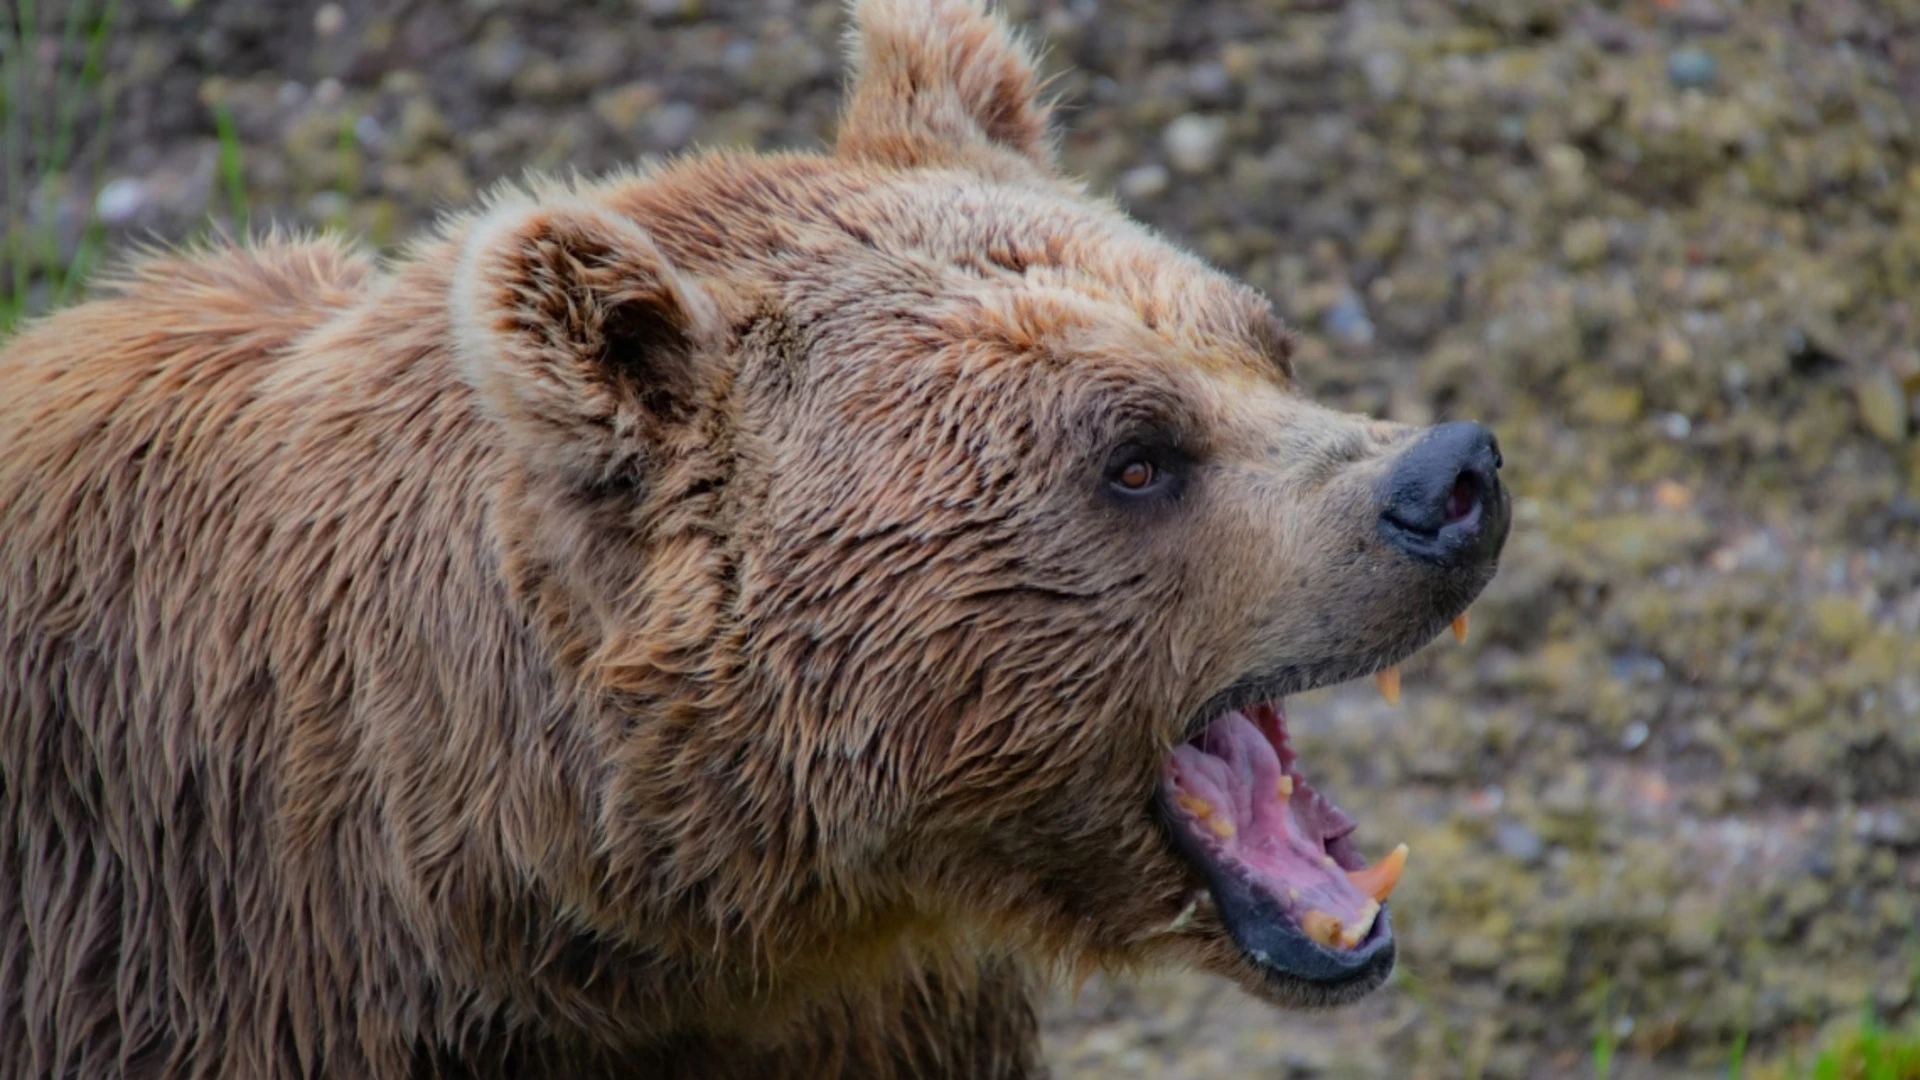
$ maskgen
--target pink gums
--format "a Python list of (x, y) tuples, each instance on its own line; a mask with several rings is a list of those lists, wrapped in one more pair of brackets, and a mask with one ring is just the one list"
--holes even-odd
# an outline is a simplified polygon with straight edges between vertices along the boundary
[[(1168, 769), (1177, 822), (1216, 859), (1256, 886), (1295, 919), (1315, 908), (1347, 922), (1364, 918), (1371, 897), (1350, 882), (1345, 871), (1365, 866), (1350, 843), (1342, 842), (1355, 825), (1292, 771), (1294, 759), (1279, 711), (1270, 705), (1227, 714), (1194, 740), (1175, 747)], [(1291, 795), (1283, 800), (1280, 794), (1283, 775), (1292, 779)]]

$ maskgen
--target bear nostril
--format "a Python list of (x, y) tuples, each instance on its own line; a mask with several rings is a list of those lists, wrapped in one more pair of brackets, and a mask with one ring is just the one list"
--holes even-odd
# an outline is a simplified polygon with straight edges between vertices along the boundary
[(1445, 525), (1453, 525), (1467, 518), (1480, 502), (1481, 486), (1476, 476), (1471, 473), (1462, 473), (1456, 480), (1448, 496), (1443, 512)]

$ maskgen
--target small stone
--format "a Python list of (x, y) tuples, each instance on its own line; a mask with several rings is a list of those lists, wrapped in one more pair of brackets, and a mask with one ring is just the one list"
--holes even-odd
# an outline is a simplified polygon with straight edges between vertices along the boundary
[(430, 99), (423, 96), (408, 99), (402, 107), (395, 139), (394, 153), (410, 160), (424, 153), (427, 148), (444, 142), (449, 134), (449, 128), (442, 115)]
[(1550, 172), (1559, 177), (1577, 177), (1586, 171), (1586, 155), (1578, 147), (1565, 143), (1557, 143), (1547, 148), (1543, 155), (1544, 163)]
[(1168, 124), (1163, 133), (1163, 146), (1173, 167), (1183, 173), (1202, 174), (1210, 171), (1217, 165), (1227, 137), (1227, 122), (1224, 118), (1188, 112)]
[(1501, 943), (1481, 933), (1469, 933), (1458, 938), (1453, 942), (1451, 952), (1454, 966), (1465, 972), (1490, 972), (1496, 970), (1507, 952)]
[(1713, 85), (1717, 77), (1717, 62), (1712, 55), (1697, 47), (1689, 46), (1673, 50), (1668, 56), (1667, 69), (1669, 80), (1677, 89), (1703, 89)]
[(1670, 366), (1682, 366), (1690, 363), (1694, 357), (1692, 347), (1681, 333), (1669, 329), (1661, 333), (1658, 342), (1658, 354), (1661, 361)]
[(216, 75), (202, 80), (197, 89), (197, 98), (201, 104), (212, 109), (228, 103), (227, 98), (231, 84), (226, 78)]
[(1549, 193), (1563, 205), (1577, 202), (1587, 195), (1590, 187), (1588, 163), (1583, 150), (1566, 143), (1557, 143), (1544, 150), (1543, 159), (1549, 180)]
[(1117, 185), (1119, 193), (1128, 200), (1137, 202), (1154, 198), (1164, 193), (1169, 188), (1170, 176), (1168, 171), (1162, 164), (1150, 163), (1129, 170), (1120, 177)]
[(1693, 300), (1698, 304), (1708, 306), (1717, 306), (1724, 303), (1732, 296), (1734, 285), (1731, 275), (1723, 270), (1705, 270), (1695, 277), (1692, 284)]
[(1595, 424), (1615, 426), (1632, 422), (1641, 415), (1644, 407), (1644, 391), (1637, 385), (1623, 384), (1591, 388), (1576, 401), (1574, 408), (1581, 418)]
[(1188, 72), (1188, 87), (1197, 102), (1210, 105), (1220, 105), (1226, 103), (1232, 95), (1233, 82), (1225, 67), (1217, 62), (1202, 62)]
[(1645, 722), (1636, 720), (1629, 723), (1623, 733), (1621, 740), (1622, 748), (1629, 751), (1635, 750), (1645, 744), (1650, 734), (1649, 726)]
[(1677, 28), (1698, 32), (1717, 32), (1727, 27), (1731, 21), (1727, 13), (1716, 0), (1672, 0), (1668, 5), (1670, 11), (1669, 18)]
[(511, 86), (515, 95), (521, 99), (540, 101), (559, 101), (564, 95), (567, 84), (566, 73), (562, 66), (551, 59), (541, 58), (522, 66), (511, 78)]
[(1352, 345), (1363, 346), (1370, 344), (1375, 337), (1375, 328), (1359, 297), (1350, 290), (1346, 290), (1328, 307), (1322, 318), (1323, 328), (1330, 336)]
[(1103, 1057), (1113, 1056), (1122, 1052), (1127, 1046), (1126, 1034), (1112, 1028), (1094, 1032), (1086, 1037), (1081, 1044), (1081, 1049), (1087, 1053)]
[(1686, 510), (1693, 501), (1692, 492), (1683, 485), (1671, 480), (1662, 480), (1655, 484), (1653, 490), (1654, 500), (1661, 508), (1672, 511)]
[(325, 190), (315, 194), (306, 202), (306, 215), (316, 222), (333, 223), (344, 219), (351, 209), (351, 201), (344, 193), (334, 190)]
[(1807, 610), (1817, 637), (1834, 648), (1843, 650), (1854, 647), (1872, 631), (1871, 616), (1851, 597), (1833, 594), (1824, 594), (1813, 598), (1808, 604)]
[(1508, 961), (1502, 967), (1502, 976), (1508, 984), (1537, 997), (1544, 997), (1560, 990), (1566, 979), (1566, 962), (1559, 953), (1522, 955)]
[(1562, 816), (1576, 815), (1586, 812), (1592, 806), (1592, 771), (1584, 765), (1572, 765), (1560, 772), (1540, 794), (1540, 803), (1545, 809)]
[(1899, 384), (1885, 368), (1877, 367), (1855, 387), (1862, 422), (1868, 431), (1888, 444), (1899, 445), (1905, 441), (1908, 431), (1908, 404), (1906, 396)]
[(1545, 853), (1546, 843), (1535, 830), (1517, 821), (1503, 821), (1496, 827), (1493, 838), (1496, 846), (1504, 855), (1526, 865), (1535, 865)]
[(330, 37), (340, 32), (345, 26), (346, 14), (338, 3), (326, 3), (319, 7), (314, 16), (313, 21), (314, 31), (321, 37)]
[(1686, 896), (1677, 899), (1670, 908), (1668, 941), (1682, 956), (1703, 957), (1709, 955), (1715, 944), (1721, 931), (1724, 915), (1720, 905), (1697, 896)]
[(701, 12), (702, 6), (699, 0), (641, 0), (638, 5), (647, 17), (657, 22), (669, 22), (697, 18)]
[(721, 52), (722, 64), (732, 76), (744, 79), (752, 75), (759, 50), (753, 40), (739, 39), (728, 43)]
[(651, 109), (659, 103), (660, 95), (658, 88), (651, 82), (639, 81), (605, 91), (593, 97), (592, 107), (597, 116), (613, 130), (624, 133), (636, 130)]
[(1224, 46), (1221, 51), (1221, 67), (1234, 79), (1245, 79), (1255, 72), (1258, 62), (1258, 54), (1254, 47), (1244, 42), (1233, 42)]
[(102, 187), (95, 199), (95, 212), (104, 223), (115, 225), (122, 224), (133, 219), (148, 200), (145, 186), (140, 180), (122, 177), (114, 179)]
[(1861, 811), (1855, 822), (1855, 833), (1862, 839), (1892, 847), (1910, 847), (1920, 843), (1920, 818), (1909, 817), (1893, 809)]
[(1593, 219), (1583, 219), (1570, 224), (1561, 236), (1561, 254), (1569, 265), (1578, 268), (1596, 264), (1606, 257), (1610, 241), (1607, 227), (1604, 222)]
[(361, 147), (377, 153), (386, 146), (388, 140), (387, 135), (377, 118), (370, 114), (364, 114), (355, 120), (352, 128), (355, 139)]
[(1369, 54), (1364, 58), (1362, 68), (1370, 91), (1376, 101), (1391, 101), (1399, 96), (1406, 82), (1406, 62), (1399, 53), (1388, 51), (1378, 51)]
[(669, 102), (655, 110), (647, 117), (646, 124), (651, 142), (659, 149), (670, 150), (681, 148), (691, 138), (700, 120), (700, 114), (694, 106), (683, 102)]
[(751, 150), (763, 144), (768, 133), (776, 129), (780, 123), (780, 114), (762, 103), (750, 101), (736, 108), (725, 110), (710, 116), (701, 129), (701, 141), (704, 146), (719, 148), (728, 147)]
[(472, 195), (472, 187), (457, 156), (443, 152), (431, 154), (423, 160), (415, 171), (416, 189), (435, 201), (442, 203), (455, 203), (467, 201)]
[(509, 86), (526, 62), (528, 51), (521, 39), (509, 32), (496, 32), (488, 35), (469, 51), (466, 63), (468, 69), (482, 86), (497, 88)]

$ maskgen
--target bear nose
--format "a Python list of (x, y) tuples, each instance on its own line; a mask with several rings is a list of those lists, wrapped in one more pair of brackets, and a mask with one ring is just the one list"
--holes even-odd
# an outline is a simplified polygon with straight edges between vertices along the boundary
[(1399, 550), (1420, 561), (1451, 567), (1490, 561), (1498, 554), (1509, 528), (1509, 500), (1497, 473), (1504, 463), (1494, 434), (1479, 423), (1462, 421), (1436, 425), (1403, 452), (1384, 483), (1380, 528), (1385, 538)]

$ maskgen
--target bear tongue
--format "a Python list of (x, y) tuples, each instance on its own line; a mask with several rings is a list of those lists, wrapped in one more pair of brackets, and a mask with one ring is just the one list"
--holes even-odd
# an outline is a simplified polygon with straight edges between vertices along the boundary
[(1323, 945), (1352, 948), (1365, 939), (1405, 861), (1404, 844), (1375, 867), (1342, 868), (1327, 847), (1351, 831), (1354, 823), (1284, 767), (1272, 738), (1243, 713), (1232, 713), (1213, 724), (1199, 738), (1174, 748), (1169, 775), (1181, 823), (1216, 861), (1265, 893), (1294, 919), (1306, 934)]

